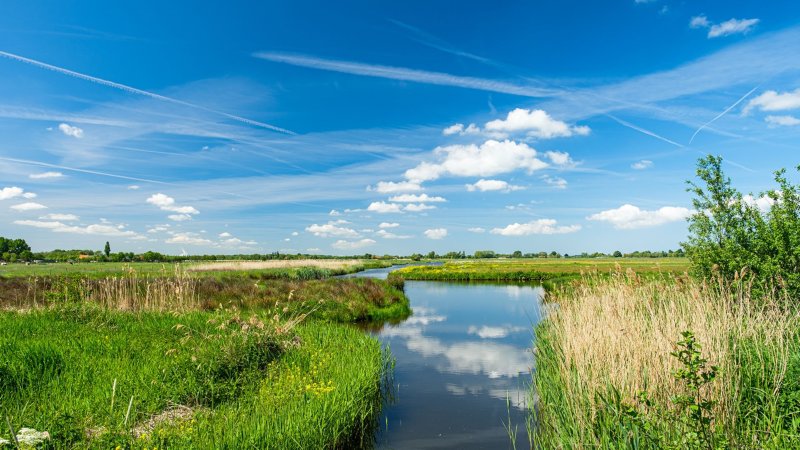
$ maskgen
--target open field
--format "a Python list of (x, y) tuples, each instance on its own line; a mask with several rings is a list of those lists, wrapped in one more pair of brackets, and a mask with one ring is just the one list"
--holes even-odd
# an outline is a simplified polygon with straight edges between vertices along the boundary
[(126, 276), (133, 272), (142, 275), (157, 275), (170, 276), (178, 269), (200, 276), (219, 276), (229, 273), (235, 273), (264, 278), (299, 278), (304, 279), (325, 277), (351, 273), (370, 268), (390, 267), (394, 261), (374, 260), (307, 259), (303, 260), (232, 261), (170, 263), (148, 262), (122, 263), (110, 262), (53, 263), (31, 264), (15, 263), (0, 267), (0, 277), (56, 276), (69, 275), (84, 277)]
[(545, 258), (541, 259), (488, 259), (447, 261), (441, 266), (411, 266), (393, 272), (393, 276), (400, 277), (410, 280), (497, 281), (530, 281), (539, 282), (564, 277), (574, 278), (584, 273), (608, 273), (620, 270), (632, 270), (638, 273), (646, 273), (651, 274), (682, 273), (688, 270), (688, 260), (684, 258), (593, 258), (589, 259), (569, 258)]
[[(753, 297), (745, 282), (723, 287), (683, 278), (651, 279), (620, 273), (607, 278), (587, 278), (549, 297), (559, 305), (536, 330), (536, 364), (534, 397), (537, 401), (536, 442), (541, 448), (755, 448), (798, 448), (800, 442), (800, 314), (792, 299), (778, 295), (766, 298)], [(692, 330), (697, 344), (690, 349), (681, 333)], [(678, 359), (678, 350), (686, 350), (687, 362)]]
[[(197, 276), (178, 269), (170, 275), (129, 271), (120, 276), (21, 276), (0, 278), (0, 400), (14, 429), (31, 428), (50, 433), (52, 448), (242, 448), (242, 444), (257, 448), (352, 448), (371, 442), (375, 416), (380, 407), (382, 378), (386, 376), (388, 357), (375, 339), (344, 323), (400, 320), (411, 313), (405, 294), (385, 281), (370, 279), (299, 279), (251, 277), (252, 272), (231, 272), (219, 277)], [(7, 427), (1, 428), (0, 439), (11, 440)]]

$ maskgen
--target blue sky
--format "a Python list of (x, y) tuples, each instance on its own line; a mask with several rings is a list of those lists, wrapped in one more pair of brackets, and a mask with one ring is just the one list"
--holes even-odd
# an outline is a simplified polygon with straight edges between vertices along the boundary
[(478, 249), (573, 252), (676, 248), (684, 238), (692, 201), (684, 189), (698, 157), (711, 153), (725, 157), (725, 169), (742, 191), (756, 193), (772, 187), (772, 171), (796, 165), (800, 124), (800, 5), (796, 2), (621, 0), (612, 2), (259, 2), (140, 1), (123, 8), (111, 2), (67, 1), (3, 2), (0, 12), (0, 235), (26, 238), (35, 250), (58, 248), (101, 248), (107, 239), (115, 250), (179, 253), (300, 252), (339, 254), (474, 251)]

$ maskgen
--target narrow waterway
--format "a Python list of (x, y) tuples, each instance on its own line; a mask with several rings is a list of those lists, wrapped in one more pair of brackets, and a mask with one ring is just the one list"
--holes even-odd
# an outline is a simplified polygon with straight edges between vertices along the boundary
[[(512, 447), (511, 437), (516, 433), (516, 449), (529, 448), (529, 442), (526, 428), (527, 408), (530, 396), (529, 388), (534, 361), (532, 353), (533, 327), (540, 319), (540, 305), (543, 288), (526, 285), (468, 284), (443, 282), (407, 281), (404, 288), (413, 308), (413, 315), (399, 325), (387, 325), (374, 333), (391, 351), (396, 360), (392, 401), (384, 407), (376, 440), (378, 448), (395, 449), (455, 448), (460, 449), (500, 449)], [(356, 274), (362, 276), (385, 278), (391, 269), (377, 269)]]

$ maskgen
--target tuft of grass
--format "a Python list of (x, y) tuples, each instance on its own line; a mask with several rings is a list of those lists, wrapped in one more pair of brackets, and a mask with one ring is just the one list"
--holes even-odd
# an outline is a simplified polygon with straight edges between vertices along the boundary
[(715, 442), (735, 447), (786, 448), (800, 445), (800, 385), (787, 375), (800, 372), (800, 316), (796, 308), (781, 298), (751, 298), (746, 283), (709, 285), (683, 278), (644, 279), (632, 273), (619, 273), (608, 278), (589, 278), (564, 288), (553, 296), (559, 303), (536, 329), (536, 371), (534, 376), (536, 404), (536, 445), (545, 448), (623, 447), (662, 448), (686, 433), (685, 422), (678, 420), (681, 398), (686, 399), (686, 377), (676, 377), (685, 367), (671, 353), (682, 355), (674, 341), (686, 330), (693, 330), (692, 339), (702, 346), (702, 356), (715, 370), (708, 383), (699, 383), (695, 398), (701, 398), (708, 410), (709, 426)]

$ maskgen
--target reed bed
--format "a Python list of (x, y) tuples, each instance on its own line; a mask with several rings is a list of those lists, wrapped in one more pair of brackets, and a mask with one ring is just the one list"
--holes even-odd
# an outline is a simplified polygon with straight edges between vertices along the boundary
[[(714, 401), (711, 427), (728, 442), (759, 448), (775, 439), (783, 445), (787, 439), (798, 445), (796, 431), (800, 424), (800, 397), (792, 374), (800, 371), (800, 316), (790, 299), (777, 297), (753, 298), (745, 282), (706, 284), (678, 276), (645, 280), (630, 271), (616, 274), (609, 278), (587, 277), (553, 295), (559, 305), (537, 329), (535, 386), (539, 401), (537, 414), (538, 426), (537, 440), (543, 448), (578, 448), (614, 445), (609, 436), (618, 436), (619, 430), (603, 429), (608, 424), (598, 422), (598, 417), (608, 406), (604, 400), (612, 392), (618, 392), (623, 402), (634, 408), (643, 407), (637, 395), (644, 390), (661, 409), (671, 410), (675, 396), (683, 393), (683, 387), (673, 374), (679, 369), (679, 362), (671, 355), (683, 331), (693, 331), (709, 364), (718, 366), (717, 376), (700, 394)], [(661, 419), (654, 426), (666, 434), (677, 431)], [(614, 425), (624, 428), (621, 421)], [(621, 433), (631, 435), (630, 429)]]
[(355, 259), (347, 260), (330, 260), (307, 259), (305, 260), (280, 260), (258, 261), (226, 261), (200, 264), (187, 266), (188, 272), (221, 271), (247, 271), (273, 269), (310, 267), (332, 270), (341, 270), (363, 265), (363, 261)]

